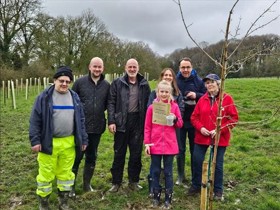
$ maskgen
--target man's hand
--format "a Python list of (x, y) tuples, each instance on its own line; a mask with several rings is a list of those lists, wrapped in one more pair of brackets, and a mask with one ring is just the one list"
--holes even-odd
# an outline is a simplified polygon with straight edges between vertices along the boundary
[(87, 147), (87, 145), (82, 145), (82, 151), (85, 151)]
[(41, 144), (37, 144), (37, 145), (31, 147), (32, 151), (35, 152), (40, 152), (41, 150)]
[(108, 127), (110, 132), (113, 134), (117, 133), (116, 132), (116, 124), (110, 124)]
[(195, 98), (196, 100), (196, 93), (191, 91), (187, 93), (189, 94), (185, 95), (189, 98), (194, 100)]

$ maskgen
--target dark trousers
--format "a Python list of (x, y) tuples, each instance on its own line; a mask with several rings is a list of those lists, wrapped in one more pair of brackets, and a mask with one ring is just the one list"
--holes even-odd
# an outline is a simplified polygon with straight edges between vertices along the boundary
[(179, 149), (179, 153), (177, 157), (178, 158), (180, 158), (185, 159), (186, 153), (186, 135), (188, 135), (189, 145), (190, 158), (191, 166), (191, 173), (193, 178), (193, 157), (194, 145), (195, 129), (193, 127), (187, 128), (183, 127), (180, 129), (179, 142), (178, 140)]
[(153, 182), (152, 183), (152, 188), (158, 190), (162, 189), (161, 188), (160, 184), (161, 164), (161, 160), (163, 160), (164, 173), (165, 181), (165, 189), (170, 191), (171, 193), (173, 190), (173, 163), (174, 155), (151, 155), (151, 159), (152, 161), (151, 165), (152, 177)]
[(90, 166), (95, 167), (96, 163), (98, 147), (100, 141), (101, 135), (102, 134), (97, 134), (89, 133), (88, 136), (88, 141), (89, 139), (88, 145), (85, 151), (83, 152), (79, 149), (81, 148), (76, 147), (76, 156), (75, 161), (73, 167), (73, 171), (78, 171), (79, 166), (84, 155), (85, 153), (85, 163)]
[(139, 182), (139, 178), (142, 166), (141, 159), (143, 143), (143, 135), (140, 131), (139, 120), (139, 113), (129, 113), (127, 118), (126, 131), (122, 132), (116, 131), (114, 138), (114, 159), (111, 170), (112, 178), (112, 184), (121, 184), (123, 179), (123, 175), (126, 155), (127, 147), (129, 148), (129, 152), (128, 171), (129, 182)]
[[(208, 147), (207, 145), (201, 145), (195, 144), (194, 149), (194, 175), (192, 179), (192, 186), (198, 189), (201, 187), (202, 173), (202, 167)], [(214, 186), (214, 192), (223, 192), (223, 170), (224, 156), (226, 149), (226, 147), (221, 147), (219, 146), (217, 150), (216, 163), (215, 173)]]

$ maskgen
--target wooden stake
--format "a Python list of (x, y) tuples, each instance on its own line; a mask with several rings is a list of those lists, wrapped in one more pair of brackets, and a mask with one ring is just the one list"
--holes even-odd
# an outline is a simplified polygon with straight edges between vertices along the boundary
[(206, 161), (203, 162), (202, 173), (202, 180), (201, 193), (201, 197), (200, 210), (206, 210), (207, 206), (207, 199), (208, 201), (207, 197), (208, 193), (207, 193), (208, 177), (208, 162)]

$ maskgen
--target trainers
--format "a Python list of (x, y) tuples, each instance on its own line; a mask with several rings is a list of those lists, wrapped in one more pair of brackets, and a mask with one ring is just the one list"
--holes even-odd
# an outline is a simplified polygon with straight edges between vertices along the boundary
[(217, 192), (215, 193), (214, 194), (214, 200), (219, 201), (224, 201), (224, 197), (222, 192)]
[(187, 194), (190, 196), (192, 196), (200, 193), (201, 191), (201, 189), (200, 188), (196, 188), (192, 186), (191, 185), (190, 189), (189, 189)]
[(109, 192), (115, 193), (116, 191), (117, 193), (120, 187), (120, 184), (113, 184), (111, 188), (110, 187)]
[(143, 187), (138, 184), (137, 182), (132, 182), (134, 183), (129, 183), (128, 186), (130, 190), (135, 191), (141, 190)]

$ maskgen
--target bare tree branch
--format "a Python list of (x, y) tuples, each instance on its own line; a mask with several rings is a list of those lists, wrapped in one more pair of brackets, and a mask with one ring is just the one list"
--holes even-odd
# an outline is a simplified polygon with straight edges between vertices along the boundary
[(184, 16), (181, 5), (181, 1), (179, 0), (177, 1), (173, 0), (179, 7), (179, 8), (181, 15), (182, 20), (187, 33), (190, 38), (197, 47), (202, 51), (203, 51), (208, 58), (214, 62), (217, 66), (222, 67), (220, 63), (207, 53), (195, 40), (192, 36), (189, 31), (189, 27), (193, 24), (191, 24), (187, 26), (185, 21)]
[(236, 47), (234, 51), (228, 56), (228, 59), (230, 59), (235, 52), (236, 52), (239, 47), (249, 35), (250, 35), (254, 32), (260, 29), (261, 28), (262, 28), (279, 18), (280, 15), (278, 15), (272, 19), (265, 23), (255, 28), (254, 27), (260, 19), (264, 17), (264, 15), (270, 11), (273, 6), (278, 0), (276, 0), (266, 9), (265, 9), (263, 13), (259, 15), (256, 19), (251, 25), (248, 29), (244, 36)]

